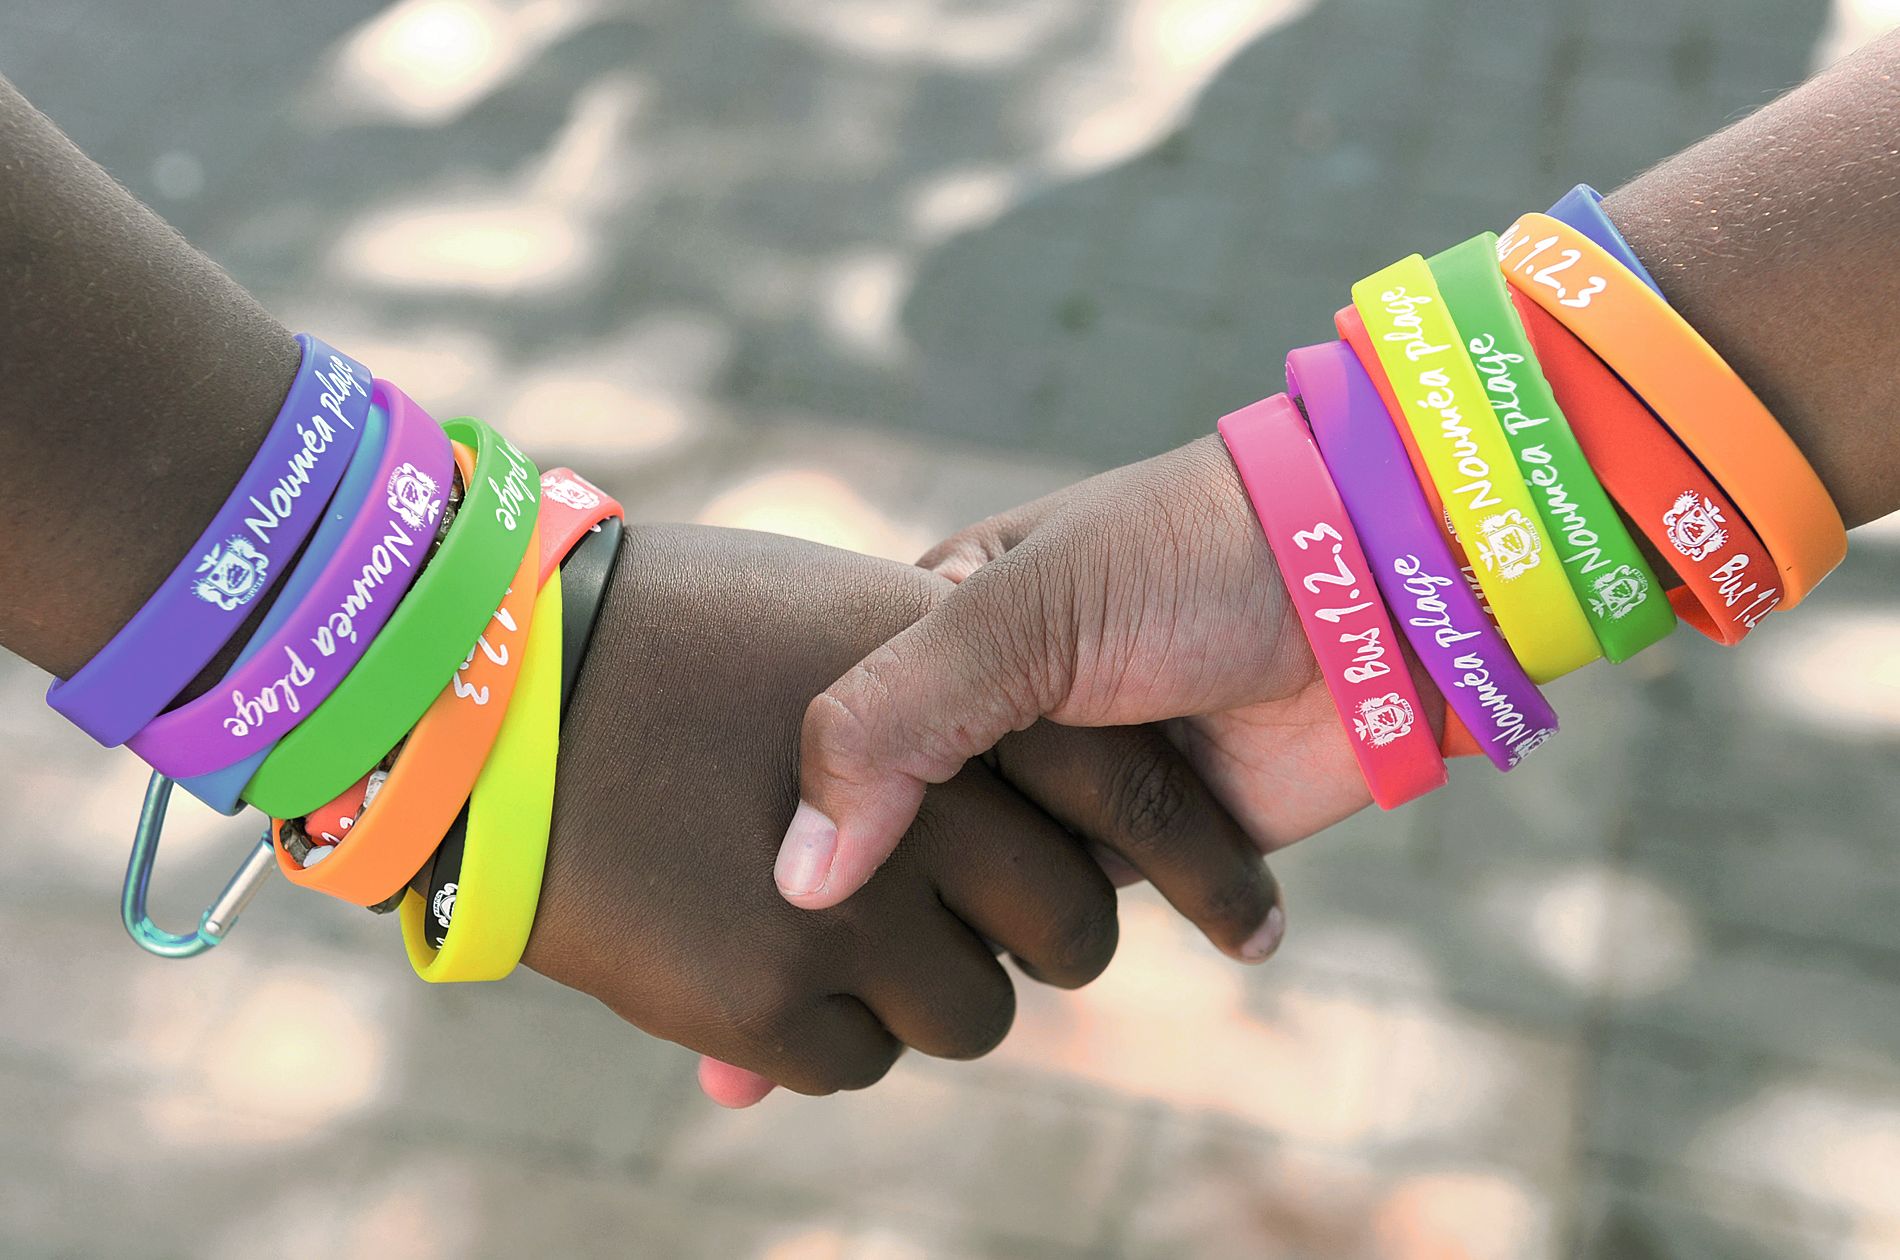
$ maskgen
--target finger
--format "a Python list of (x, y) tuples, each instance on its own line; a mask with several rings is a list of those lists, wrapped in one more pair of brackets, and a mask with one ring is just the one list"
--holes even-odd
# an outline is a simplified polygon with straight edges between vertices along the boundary
[(1067, 728), (1044, 722), (1004, 739), (996, 748), (997, 766), (1004, 779), (1073, 831), (1115, 853), (1143, 875), (1220, 949), (1243, 962), (1261, 963), (1277, 949), (1286, 924), (1277, 886), (1255, 844), (1161, 731), (1155, 727)]
[(1066, 586), (1075, 566), (1047, 563), (1031, 543), (982, 568), (931, 612), (854, 667), (808, 706), (801, 730), (801, 801), (782, 843), (774, 875), (782, 895), (803, 908), (827, 908), (845, 899), (868, 879), (915, 818), (926, 784), (946, 782), (971, 758), (1062, 702), (1069, 688), (1068, 665), (1074, 658), (1074, 598)]
[[(936, 790), (906, 844), (916, 848), (917, 862), (933, 881), (942, 904), (973, 933), (1011, 953), (1033, 978), (1064, 988), (1080, 987), (1099, 976), (1112, 957), (1119, 937), (1113, 885), (1081, 843), (987, 768), (973, 764), (954, 781)], [(955, 809), (956, 826), (938, 825), (933, 810), (939, 797)]]
[(776, 1088), (775, 1083), (761, 1075), (708, 1056), (702, 1056), (698, 1064), (697, 1077), (699, 1086), (706, 1097), (719, 1106), (731, 1109), (744, 1109), (759, 1103)]
[(831, 994), (761, 1040), (772, 1045), (762, 1062), (742, 1064), (749, 1070), (795, 1092), (815, 1096), (870, 1087), (886, 1075), (904, 1047), (858, 997), (848, 994)]
[[(932, 1057), (963, 1060), (978, 1058), (996, 1048), (1012, 1026), (1016, 1009), (1014, 985), (985, 942), (950, 913), (940, 912), (934, 923), (918, 924), (906, 936), (902, 951), (913, 964), (907, 967), (880, 967), (857, 982), (857, 988), (880, 1021), (904, 1044)], [(905, 984), (893, 984), (891, 976), (907, 976)], [(930, 977), (927, 983), (918, 983), (916, 977)]]
[(960, 583), (982, 566), (1000, 557), (1021, 543), (1031, 532), (1072, 494), (1075, 488), (1071, 486), (993, 516), (959, 531), (934, 546), (916, 561), (916, 565)]

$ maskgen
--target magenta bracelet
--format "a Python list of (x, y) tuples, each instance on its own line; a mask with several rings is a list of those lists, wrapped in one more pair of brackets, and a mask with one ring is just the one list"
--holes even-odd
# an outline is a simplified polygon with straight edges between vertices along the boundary
[(1338, 341), (1291, 351), (1285, 363), (1289, 391), (1301, 400), (1309, 424), (1367, 554), (1377, 582), (1415, 652), (1477, 744), (1500, 769), (1510, 769), (1557, 730), (1557, 717), (1479, 606), (1435, 522), (1394, 424), (1366, 371), (1346, 343)]
[(426, 536), (434, 527), (450, 492), (453, 463), (448, 439), (434, 419), (377, 380), (371, 401), (387, 413), (387, 435), (368, 498), (314, 583), (268, 641), (224, 677), (214, 690), (152, 720), (127, 745), (156, 769), (176, 779), (204, 775), (239, 762), (279, 740), (335, 689), (368, 647), (416, 577), (420, 558), (407, 555), (391, 540)]

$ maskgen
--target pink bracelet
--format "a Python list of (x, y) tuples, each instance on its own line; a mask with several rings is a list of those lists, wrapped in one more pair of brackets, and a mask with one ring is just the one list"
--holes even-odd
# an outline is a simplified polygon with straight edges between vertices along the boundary
[(1420, 702), (1389, 615), (1343, 503), (1300, 412), (1287, 395), (1278, 394), (1223, 417), (1218, 426), (1269, 543), (1375, 802), (1387, 810), (1436, 789), (1448, 780), (1444, 761), (1429, 725), (1420, 719)]

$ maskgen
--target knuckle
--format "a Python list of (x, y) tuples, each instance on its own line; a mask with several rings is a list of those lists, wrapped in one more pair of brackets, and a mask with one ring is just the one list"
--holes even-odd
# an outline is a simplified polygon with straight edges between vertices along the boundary
[(1055, 923), (1045, 949), (1036, 962), (1038, 978), (1057, 987), (1076, 988), (1091, 982), (1104, 971), (1112, 959), (1118, 944), (1119, 926), (1113, 894), (1104, 890), (1102, 896), (1091, 898), (1089, 904)]
[(977, 1059), (993, 1051), (1004, 1039), (1013, 1025), (1016, 1012), (1016, 993), (1007, 977), (998, 970), (994, 980), (985, 984), (981, 995), (974, 995), (945, 1032), (942, 1042), (932, 1050), (937, 1057), (958, 1060)]
[(825, 1075), (823, 1083), (830, 1087), (827, 1092), (863, 1090), (877, 1084), (886, 1076), (894, 1065), (903, 1048), (895, 1040), (887, 1038), (884, 1045), (848, 1056)]
[(1133, 859), (1153, 854), (1172, 841), (1187, 820), (1193, 797), (1187, 764), (1157, 749), (1144, 746), (1125, 760), (1116, 783), (1125, 852)]

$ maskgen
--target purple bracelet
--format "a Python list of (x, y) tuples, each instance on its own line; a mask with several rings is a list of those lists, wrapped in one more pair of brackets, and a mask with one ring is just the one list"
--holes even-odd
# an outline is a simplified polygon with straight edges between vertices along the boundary
[(1640, 281), (1659, 296), (1664, 296), (1659, 286), (1631, 249), (1620, 231), (1601, 207), (1601, 194), (1588, 184), (1578, 184), (1548, 210), (1549, 215), (1575, 229), (1608, 252)]
[(183, 559), (125, 626), (70, 679), (54, 681), (47, 693), (48, 704), (105, 746), (119, 746), (165, 708), (242, 626), (255, 599), (278, 581), (319, 518), (357, 443), (369, 405), (370, 374), (367, 369), (313, 337), (298, 334), (304, 357), (285, 401), (265, 441), (222, 508)]
[(444, 431), (421, 408), (392, 402), (383, 381), (374, 383), (373, 404), (387, 412), (387, 435), (366, 501), (314, 583), (267, 642), (223, 678), (214, 690), (156, 718), (128, 742), (130, 749), (167, 776), (185, 778), (217, 771), (271, 747), (331, 693), (367, 649), (419, 572), (418, 561), (402, 551), (401, 540), (425, 535), (436, 525), (452, 485), (453, 456)]
[(1338, 341), (1291, 351), (1285, 364), (1289, 391), (1301, 400), (1308, 421), (1371, 564), (1378, 586), (1427, 672), (1483, 751), (1500, 769), (1509, 770), (1557, 731), (1556, 715), (1479, 606), (1434, 521), (1395, 426), (1367, 373), (1346, 343)]

